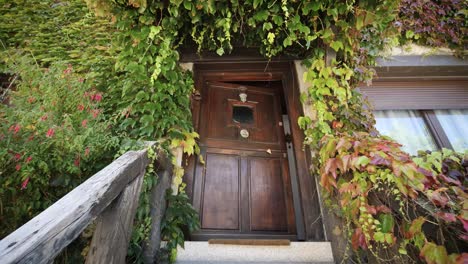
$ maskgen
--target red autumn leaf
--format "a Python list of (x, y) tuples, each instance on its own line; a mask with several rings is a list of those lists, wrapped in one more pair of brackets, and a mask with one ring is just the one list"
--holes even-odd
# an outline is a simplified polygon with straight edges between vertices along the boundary
[(451, 213), (443, 212), (438, 212), (436, 215), (437, 217), (442, 219), (447, 222), (455, 222), (456, 220), (456, 215)]
[(379, 144), (376, 146), (377, 150), (385, 151), (386, 152), (390, 152), (391, 150), (387, 144), (382, 144), (384, 143), (380, 144)]
[(432, 177), (434, 176), (432, 172), (426, 169), (419, 167), (418, 167), (417, 171), (428, 177)]
[(351, 155), (345, 155), (341, 158), (343, 167), (343, 172), (347, 171), (349, 167), (351, 159)]
[(377, 212), (387, 213), (391, 213), (391, 209), (384, 205), (380, 205), (376, 207)]
[(331, 186), (334, 186), (336, 189), (336, 182), (333, 178), (328, 176), (328, 174), (324, 173), (321, 175), (321, 179), (320, 184), (329, 192), (331, 192)]
[(433, 202), (436, 206), (445, 207), (449, 200), (449, 198), (442, 192), (446, 190), (446, 188), (440, 188), (427, 194), (429, 199)]
[(352, 246), (354, 250), (358, 250), (359, 248), (366, 249), (367, 249), (367, 245), (364, 234), (363, 233), (361, 228), (357, 228), (352, 236)]
[(334, 179), (338, 178), (337, 177), (337, 171), (336, 173), (337, 167), (337, 159), (335, 158), (330, 158), (327, 162), (325, 168), (325, 174), (327, 174), (331, 173)]
[(457, 261), (454, 263), (459, 264), (467, 264), (468, 262), (468, 253), (463, 253), (461, 254), (457, 257), (455, 261)]
[(376, 208), (373, 206), (369, 205), (365, 205), (367, 212), (373, 215), (375, 215), (377, 212)]
[(375, 154), (372, 158), (370, 162), (370, 164), (375, 165), (381, 165), (390, 166), (391, 164), (391, 162), (383, 157), (377, 154)]
[(448, 177), (443, 174), (438, 174), (439, 178), (443, 179), (446, 183), (451, 183), (455, 185), (460, 186), (462, 185), (460, 181), (456, 179), (450, 178), (452, 177)]
[(350, 149), (352, 145), (348, 140), (344, 138), (340, 138), (340, 139), (337, 144), (336, 146), (336, 150), (338, 151), (343, 148), (345, 149), (343, 150), (348, 150)]
[(465, 231), (468, 232), (468, 220), (467, 220), (460, 216), (457, 216), (457, 217), (462, 223)]

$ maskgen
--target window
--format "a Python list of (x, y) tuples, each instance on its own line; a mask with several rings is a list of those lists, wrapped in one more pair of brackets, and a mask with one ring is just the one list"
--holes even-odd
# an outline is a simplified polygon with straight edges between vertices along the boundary
[(464, 109), (460, 110), (434, 110), (435, 114), (450, 142), (454, 150), (462, 152), (468, 149), (468, 109)]
[(413, 155), (419, 150), (436, 150), (442, 148), (451, 148), (460, 152), (468, 151), (468, 81), (384, 81), (375, 83), (370, 87), (361, 87), (361, 90), (373, 104), (375, 108), (376, 127), (382, 135), (386, 135), (396, 140), (403, 145), (402, 149)]
[(403, 145), (402, 149), (411, 154), (417, 154), (417, 150), (436, 150), (437, 146), (421, 113), (413, 110), (382, 110), (374, 112), (376, 120), (376, 127), (379, 132), (396, 140)]
[(251, 107), (247, 106), (238, 106), (234, 105), (233, 107), (233, 111), (232, 115), (233, 121), (238, 123), (245, 124), (249, 124), (253, 123), (254, 119), (253, 109)]

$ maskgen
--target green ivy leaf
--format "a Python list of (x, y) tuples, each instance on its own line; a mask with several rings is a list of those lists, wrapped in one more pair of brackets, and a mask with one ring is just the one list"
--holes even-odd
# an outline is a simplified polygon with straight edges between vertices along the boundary
[(427, 242), (421, 250), (420, 254), (425, 260), (428, 264), (444, 264), (448, 263), (448, 257), (447, 252), (444, 246), (439, 246), (431, 242)]
[(330, 47), (336, 51), (337, 53), (340, 49), (344, 49), (343, 43), (340, 41), (333, 41), (330, 43)]

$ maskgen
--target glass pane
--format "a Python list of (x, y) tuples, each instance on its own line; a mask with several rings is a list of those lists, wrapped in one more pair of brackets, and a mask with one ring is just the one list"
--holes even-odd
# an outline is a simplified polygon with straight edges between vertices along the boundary
[(240, 123), (243, 124), (249, 124), (253, 123), (254, 119), (253, 114), (253, 109), (249, 107), (245, 106), (233, 106), (233, 118), (234, 122)]
[(403, 145), (402, 149), (407, 152), (414, 155), (417, 154), (417, 150), (436, 150), (437, 146), (428, 129), (421, 115), (418, 111), (408, 110), (385, 110), (383, 111), (375, 111), (374, 113), (376, 120), (376, 127), (382, 135), (388, 136), (394, 139), (398, 142)]
[(434, 111), (448, 138), (452, 146), (455, 150), (459, 152), (463, 152), (468, 149), (468, 109), (461, 110), (436, 110)]

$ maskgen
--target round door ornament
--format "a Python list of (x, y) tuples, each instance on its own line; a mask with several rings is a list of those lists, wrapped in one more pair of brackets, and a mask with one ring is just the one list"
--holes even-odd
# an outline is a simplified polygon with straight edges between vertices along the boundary
[(242, 129), (241, 131), (240, 129), (240, 134), (242, 138), (247, 138), (249, 137), (249, 133), (248, 130), (244, 129)]

